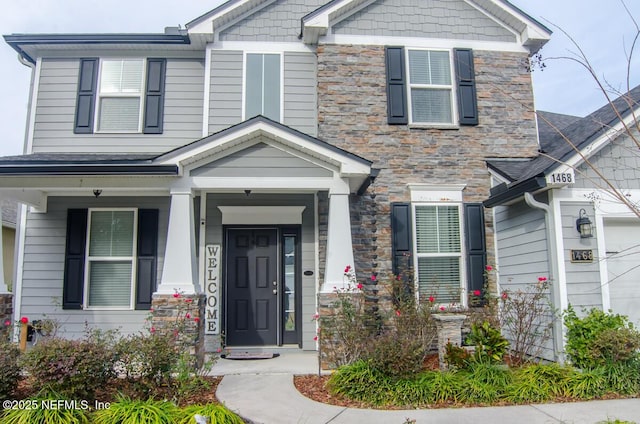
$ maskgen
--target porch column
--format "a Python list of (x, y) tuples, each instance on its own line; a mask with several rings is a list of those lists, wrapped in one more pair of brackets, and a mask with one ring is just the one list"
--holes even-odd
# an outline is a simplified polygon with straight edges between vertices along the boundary
[(172, 294), (178, 291), (184, 294), (193, 294), (201, 292), (197, 278), (193, 197), (191, 190), (171, 191), (171, 201), (168, 230), (161, 283), (158, 287), (156, 294)]
[[(4, 294), (9, 293), (4, 276), (4, 263), (3, 242), (3, 231), (1, 223), (2, 219), (1, 207), (0, 210), (0, 294)], [(1, 197), (0, 200), (0, 207), (3, 202)]]
[(347, 282), (344, 277), (344, 269), (348, 265), (355, 269), (352, 241), (349, 202), (349, 192), (329, 192), (329, 210), (327, 236), (326, 259), (324, 281), (321, 288), (321, 292), (328, 293), (345, 288)]

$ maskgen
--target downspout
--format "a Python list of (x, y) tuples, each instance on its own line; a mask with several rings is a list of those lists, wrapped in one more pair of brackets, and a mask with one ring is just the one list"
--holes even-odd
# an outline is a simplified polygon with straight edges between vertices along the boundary
[[(24, 263), (24, 248), (25, 244), (27, 207), (23, 204), (18, 204), (18, 213), (17, 215), (19, 224), (16, 227), (16, 238), (17, 250), (14, 246), (16, 253), (14, 260), (13, 285), (13, 323), (18, 322), (21, 316), (23, 275)], [(29, 93), (29, 100), (27, 110), (27, 117), (25, 127), (25, 133), (24, 146), (23, 150), (25, 154), (31, 153), (29, 146), (29, 139), (31, 120), (31, 109), (34, 103), (33, 99), (33, 95), (35, 84), (35, 78), (36, 70), (34, 64), (19, 54), (18, 57), (19, 62), (25, 66), (31, 68), (31, 77)], [(19, 325), (14, 325), (13, 342), (19, 341)]]
[[(555, 308), (562, 304), (560, 298), (558, 285), (559, 283), (555, 277), (558, 273), (558, 266), (557, 245), (553, 242), (554, 238), (553, 229), (555, 228), (554, 217), (551, 211), (551, 207), (547, 204), (537, 201), (530, 192), (525, 192), (524, 197), (525, 202), (530, 208), (541, 210), (545, 213), (546, 238), (548, 259), (549, 263), (549, 271), (550, 275), (548, 277), (551, 282), (551, 297), (552, 307)], [(553, 335), (554, 359), (556, 362), (563, 363), (564, 359), (560, 352), (563, 345), (563, 329), (562, 320), (553, 318)]]

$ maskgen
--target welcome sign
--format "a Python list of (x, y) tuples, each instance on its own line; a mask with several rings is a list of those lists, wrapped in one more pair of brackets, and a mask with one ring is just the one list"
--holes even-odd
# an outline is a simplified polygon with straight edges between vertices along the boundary
[(205, 334), (211, 334), (216, 335), (220, 333), (220, 329), (219, 325), (220, 321), (219, 295), (220, 291), (220, 267), (221, 245), (216, 244), (206, 245), (205, 252), (205, 292), (206, 296), (205, 319)]

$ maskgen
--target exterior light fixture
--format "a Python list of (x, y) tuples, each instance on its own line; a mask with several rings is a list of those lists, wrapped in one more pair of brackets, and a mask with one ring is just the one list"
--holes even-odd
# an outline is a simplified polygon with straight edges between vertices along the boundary
[(580, 238), (588, 238), (593, 237), (593, 230), (592, 223), (583, 207), (579, 212), (579, 217), (576, 221), (576, 229), (580, 234)]
[(101, 195), (102, 191), (101, 189), (94, 189), (93, 192), (94, 196), (97, 198)]

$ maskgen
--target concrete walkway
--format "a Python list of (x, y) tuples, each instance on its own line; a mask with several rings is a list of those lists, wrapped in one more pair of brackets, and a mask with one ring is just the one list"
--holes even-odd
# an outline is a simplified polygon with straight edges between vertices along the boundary
[(589, 424), (618, 419), (640, 423), (640, 399), (633, 399), (500, 407), (400, 410), (393, 411), (346, 408), (319, 403), (302, 396), (293, 386), (293, 374), (317, 374), (317, 354), (296, 353), (266, 360), (219, 360), (212, 372), (224, 377), (217, 390), (218, 399), (235, 412), (255, 424), (365, 424), (442, 423), (544, 424), (548, 423)]

